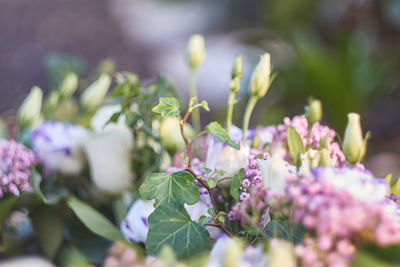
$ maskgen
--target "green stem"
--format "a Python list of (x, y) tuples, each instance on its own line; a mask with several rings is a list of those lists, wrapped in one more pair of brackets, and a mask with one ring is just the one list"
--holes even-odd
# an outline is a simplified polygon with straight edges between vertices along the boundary
[(229, 136), (230, 135), (230, 131), (232, 123), (233, 105), (234, 107), (235, 93), (231, 91), (228, 102), (227, 114), (227, 118), (226, 125)]
[(246, 109), (243, 120), (243, 138), (242, 140), (244, 145), (245, 142), (249, 124), (250, 119), (252, 112), (253, 111), (257, 101), (258, 101), (258, 97), (251, 95), (249, 101), (248, 101)]
[[(196, 79), (196, 70), (191, 69), (193, 70), (190, 71), (189, 82), (189, 97), (191, 98), (195, 97), (197, 98)], [(195, 109), (192, 113), (192, 122), (196, 132), (200, 132), (201, 130), (200, 112), (199, 109)]]

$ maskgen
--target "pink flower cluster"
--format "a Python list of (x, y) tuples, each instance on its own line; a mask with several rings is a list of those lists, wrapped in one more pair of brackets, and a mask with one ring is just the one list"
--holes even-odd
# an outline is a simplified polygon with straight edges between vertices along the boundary
[[(240, 198), (241, 202), (237, 202), (232, 208), (232, 209), (228, 215), (231, 220), (240, 220), (243, 227), (245, 225), (250, 221), (256, 224), (258, 224), (253, 217), (249, 212), (257, 210), (257, 214), (262, 214), (267, 207), (266, 200), (267, 194), (267, 190), (264, 186), (262, 182), (262, 174), (258, 166), (257, 158), (260, 154), (260, 150), (254, 149), (249, 152), (250, 154), (248, 160), (248, 167), (244, 169), (244, 173), (246, 178), (242, 181), (242, 185), (239, 189), (240, 193)], [(267, 153), (262, 154), (263, 159), (267, 159), (270, 155)]]
[[(300, 178), (287, 186), (286, 190), (288, 201), (293, 204), (293, 219), (303, 224), (305, 228), (316, 232), (315, 238), (309, 238), (295, 248), (296, 253), (305, 266), (347, 266), (355, 254), (356, 246), (363, 242), (375, 242), (379, 245), (384, 246), (400, 243), (400, 216), (396, 215), (396, 210), (389, 200), (383, 198), (370, 201), (360, 199), (349, 191), (335, 187), (330, 181), (318, 175), (311, 175)], [(380, 187), (378, 179), (364, 182), (366, 187), (376, 186)], [(316, 172), (322, 174), (325, 172)]]
[(287, 130), (289, 126), (294, 127), (301, 137), (304, 145), (309, 146), (314, 149), (320, 148), (321, 146), (325, 146), (330, 152), (330, 157), (336, 161), (336, 166), (342, 166), (345, 162), (345, 157), (340, 147), (339, 143), (334, 141), (336, 136), (336, 132), (332, 129), (327, 126), (322, 125), (318, 122), (314, 123), (311, 128), (309, 134), (308, 123), (307, 118), (304, 115), (300, 116), (295, 116), (291, 121), (288, 117), (284, 118), (284, 124), (278, 125), (277, 128), (277, 135), (274, 141), (287, 141)]
[(5, 192), (9, 192), (14, 195), (18, 196), (20, 193), (20, 191), (24, 191), (28, 190), (32, 187), (29, 182), (29, 177), (31, 173), (29, 168), (37, 162), (34, 152), (27, 148), (22, 144), (18, 143), (13, 140), (0, 140), (0, 197), (4, 197), (3, 196)]

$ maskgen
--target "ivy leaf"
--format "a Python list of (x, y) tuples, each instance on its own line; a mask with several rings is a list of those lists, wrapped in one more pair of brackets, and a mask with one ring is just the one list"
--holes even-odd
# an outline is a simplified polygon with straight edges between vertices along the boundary
[(195, 254), (203, 251), (205, 247), (210, 244), (210, 237), (208, 232), (204, 226), (192, 220), (183, 205), (175, 203), (162, 204), (148, 217), (149, 229), (146, 242), (146, 248), (149, 254), (157, 255), (165, 245), (172, 248), (178, 257), (187, 258)]
[(292, 158), (294, 161), (296, 166), (299, 167), (301, 166), (301, 160), (300, 155), (305, 153), (305, 150), (304, 145), (300, 136), (296, 130), (291, 126), (289, 126), (287, 130), (287, 139), (289, 148)]
[(202, 215), (199, 217), (198, 223), (202, 225), (203, 225), (209, 222), (209, 221), (213, 218), (208, 216)]
[(226, 143), (230, 146), (238, 150), (240, 149), (240, 145), (235, 143), (229, 136), (228, 132), (217, 122), (212, 122), (206, 126), (206, 131), (214, 136), (216, 139), (222, 143)]
[(139, 189), (140, 196), (145, 199), (150, 200), (155, 199), (155, 208), (161, 204), (166, 203), (176, 202), (182, 204), (186, 203), (190, 205), (197, 203), (199, 199), (199, 191), (197, 187), (194, 182), (194, 177), (190, 173), (181, 171), (170, 174), (164, 173), (155, 173), (151, 174), (147, 177), (142, 185)]
[(68, 200), (68, 205), (75, 214), (86, 227), (94, 233), (108, 240), (113, 241), (123, 240), (122, 234), (120, 232), (109, 220), (96, 210), (84, 202), (81, 201), (74, 197), (70, 197)]
[(159, 104), (155, 106), (152, 110), (152, 111), (156, 113), (160, 113), (162, 117), (175, 117), (179, 115), (180, 113), (179, 107), (180, 107), (179, 101), (176, 98), (172, 97), (161, 97), (159, 101)]
[(217, 182), (216, 178), (212, 177), (207, 179), (207, 183), (210, 188), (212, 188), (216, 187), (217, 183)]
[(202, 167), (201, 166), (200, 171), (204, 173), (209, 174), (213, 171), (212, 170), (206, 167)]
[(239, 190), (242, 185), (243, 181), (245, 178), (245, 176), (243, 168), (239, 171), (239, 173), (233, 176), (231, 185), (230, 190), (231, 196), (237, 201), (239, 201), (240, 194), (240, 190)]

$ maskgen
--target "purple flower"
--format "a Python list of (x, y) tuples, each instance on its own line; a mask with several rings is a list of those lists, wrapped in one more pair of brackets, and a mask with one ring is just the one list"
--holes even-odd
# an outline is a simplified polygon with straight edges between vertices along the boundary
[(81, 148), (81, 143), (88, 135), (88, 131), (84, 128), (80, 126), (67, 123), (55, 122), (48, 122), (43, 123), (31, 133), (34, 149), (35, 151), (47, 170), (52, 171), (59, 171), (65, 174), (79, 174), (83, 167), (84, 157)]
[(18, 143), (13, 140), (6, 140), (2, 139), (4, 140), (0, 140), (0, 197), (3, 197), (4, 192), (9, 192), (14, 195), (18, 196), (20, 193), (20, 191), (26, 191), (31, 189), (31, 186), (29, 182), (29, 177), (31, 173), (30, 169), (36, 162), (36, 157), (33, 151), (27, 148), (22, 144)]

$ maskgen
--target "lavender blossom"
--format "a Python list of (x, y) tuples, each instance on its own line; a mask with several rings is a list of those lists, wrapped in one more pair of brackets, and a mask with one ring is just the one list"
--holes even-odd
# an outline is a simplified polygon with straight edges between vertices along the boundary
[(4, 197), (3, 196), (5, 192), (9, 192), (14, 195), (18, 196), (20, 193), (20, 191), (26, 191), (31, 189), (31, 186), (29, 182), (29, 177), (31, 174), (30, 168), (36, 163), (36, 157), (34, 153), (23, 145), (13, 140), (6, 140), (2, 139), (0, 142), (0, 197)]

